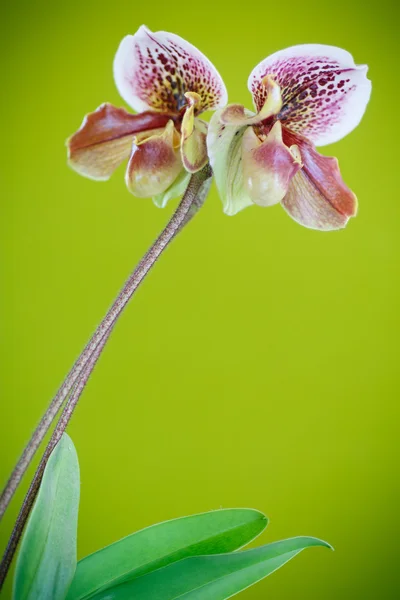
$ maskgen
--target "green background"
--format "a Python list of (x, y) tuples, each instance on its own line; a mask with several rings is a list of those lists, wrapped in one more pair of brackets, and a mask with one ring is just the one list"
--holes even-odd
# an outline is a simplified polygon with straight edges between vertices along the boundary
[[(123, 316), (84, 395), (69, 430), (79, 453), (82, 478), (79, 542), (80, 557), (149, 523), (221, 507), (255, 507), (268, 514), (272, 522), (262, 542), (300, 534), (315, 535), (330, 541), (337, 551), (309, 550), (274, 576), (242, 594), (242, 599), (339, 599), (398, 598), (398, 311), (399, 216), (397, 126), (398, 114), (397, 11), (394, 1), (281, 2), (217, 3), (120, 2), (24, 0), (1, 7), (2, 51), (1, 133), (2, 356), (0, 444), (1, 458), (0, 482), (4, 482), (52, 395), (127, 276), (171, 214), (173, 206), (159, 211), (149, 200), (135, 199), (126, 191), (121, 168), (107, 184), (85, 180), (67, 168), (64, 140), (79, 127), (83, 116), (105, 100), (123, 106), (112, 80), (112, 60), (121, 38), (145, 22), (151, 29), (173, 31), (194, 43), (216, 64), (228, 87), (230, 101), (252, 106), (246, 83), (251, 69), (268, 54), (293, 44), (312, 42), (338, 45), (352, 52), (357, 63), (369, 63), (373, 95), (362, 124), (347, 138), (323, 150), (339, 158), (344, 179), (359, 197), (359, 215), (344, 231), (326, 234), (304, 229), (291, 220), (280, 207), (247, 209), (235, 217), (224, 217), (215, 187), (201, 213), (164, 255)], [(23, 493), (19, 491), (0, 533), (3, 548)]]

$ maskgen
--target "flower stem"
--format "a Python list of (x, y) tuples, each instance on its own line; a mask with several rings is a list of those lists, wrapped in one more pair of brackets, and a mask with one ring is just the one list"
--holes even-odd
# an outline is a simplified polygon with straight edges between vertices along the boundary
[(78, 381), (65, 405), (64, 409), (54, 430), (28, 490), (18, 516), (2, 560), (0, 566), (0, 591), (3, 585), (16, 550), (39, 489), (40, 485), (47, 462), (52, 452), (62, 436), (72, 416), (74, 410), (90, 376), (105, 345), (109, 336), (106, 333), (87, 362), (81, 376)]
[(202, 170), (192, 176), (184, 195), (177, 209), (164, 229), (132, 273), (109, 310), (77, 360), (53, 399), (23, 452), (0, 497), (0, 520), (3, 515), (33, 457), (65, 400), (76, 385), (80, 386), (82, 382), (77, 380), (82, 377), (84, 388), (91, 371), (85, 368), (104, 339), (99, 355), (118, 318), (140, 284), (162, 253), (175, 236), (199, 209), (203, 203), (208, 193), (211, 181), (212, 171), (207, 164)]

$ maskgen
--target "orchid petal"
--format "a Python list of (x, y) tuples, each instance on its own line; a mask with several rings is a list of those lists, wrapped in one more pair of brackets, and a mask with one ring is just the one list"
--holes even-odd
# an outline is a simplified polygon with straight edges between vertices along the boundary
[(157, 130), (164, 127), (168, 121), (168, 117), (154, 112), (146, 112), (139, 115), (133, 115), (121, 108), (117, 108), (106, 102), (93, 112), (86, 116), (79, 130), (67, 140), (69, 165), (80, 174), (93, 179), (102, 180), (107, 180), (113, 172), (124, 160), (129, 158), (134, 136), (141, 132), (151, 130)]
[(264, 103), (257, 114), (252, 113), (239, 104), (233, 104), (226, 107), (221, 115), (221, 121), (226, 124), (235, 125), (252, 125), (260, 123), (270, 117), (278, 114), (282, 107), (282, 99), (279, 85), (276, 84), (272, 77), (267, 76), (263, 79), (262, 84), (264, 86), (266, 94)]
[(266, 91), (262, 81), (268, 75), (272, 76), (281, 88), (283, 105), (279, 118), (290, 129), (307, 137), (315, 144), (320, 146), (332, 143), (344, 137), (358, 125), (365, 111), (371, 92), (371, 83), (367, 78), (367, 65), (357, 66), (352, 56), (345, 50), (332, 46), (309, 44), (296, 46), (275, 53), (256, 66), (249, 77), (248, 84), (257, 110), (261, 110), (266, 98)]
[(179, 151), (180, 138), (171, 119), (161, 133), (143, 138), (134, 138), (133, 146), (125, 177), (128, 188), (136, 197), (146, 197), (155, 196), (164, 192), (173, 184), (182, 169), (182, 164)]
[(183, 165), (188, 172), (195, 173), (205, 166), (208, 160), (206, 140), (207, 132), (207, 124), (194, 116), (196, 107), (200, 102), (200, 97), (194, 93), (186, 93), (185, 95), (189, 103), (189, 107), (186, 110), (182, 120), (181, 131), (181, 153)]
[(344, 183), (341, 177), (337, 159), (320, 155), (307, 140), (299, 138), (284, 130), (284, 139), (286, 143), (296, 142), (300, 150), (304, 168), (294, 176), (289, 186), (288, 192), (282, 202), (283, 206), (292, 218), (306, 227), (323, 230), (333, 230), (345, 227), (350, 217), (356, 216), (357, 210), (357, 200), (355, 195)]
[(220, 115), (220, 119), (221, 123), (226, 125), (241, 126), (247, 126), (259, 122), (258, 115), (252, 112), (247, 109), (242, 105), (238, 104), (231, 104), (221, 111)]
[(117, 87), (122, 97), (133, 109), (140, 111), (149, 109), (178, 112), (185, 104), (185, 92), (195, 92), (201, 97), (200, 111), (219, 108), (227, 103), (227, 92), (221, 77), (211, 62), (196, 48), (175, 34), (164, 32), (152, 32), (142, 25), (135, 35), (126, 36), (121, 42), (114, 61), (114, 76)]
[(241, 163), (242, 159), (242, 145), (243, 137), (246, 127), (239, 125), (225, 125), (221, 120), (221, 115), (223, 111), (221, 109), (213, 115), (208, 128), (207, 143), (209, 159), (212, 167), (218, 189), (223, 205), (225, 214), (230, 215), (234, 215), (241, 210), (253, 204), (252, 200), (245, 185)]
[(164, 208), (170, 200), (182, 195), (185, 191), (189, 183), (189, 181), (191, 176), (192, 175), (183, 169), (171, 186), (162, 193), (157, 195), (152, 198), (155, 205), (160, 208)]
[(261, 206), (270, 206), (281, 202), (287, 193), (290, 181), (296, 173), (302, 166), (300, 152), (295, 144), (290, 149), (282, 142), (282, 126), (278, 120), (262, 143), (252, 127), (248, 127), (243, 135), (242, 150), (243, 159), (242, 163), (245, 185), (253, 202)]

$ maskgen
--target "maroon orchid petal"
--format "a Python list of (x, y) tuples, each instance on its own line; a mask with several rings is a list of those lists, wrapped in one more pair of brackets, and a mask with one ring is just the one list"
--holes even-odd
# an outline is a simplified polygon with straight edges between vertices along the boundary
[(295, 145), (299, 148), (303, 165), (303, 169), (297, 173), (290, 183), (287, 195), (283, 199), (282, 204), (288, 213), (298, 222), (306, 227), (323, 230), (333, 230), (345, 227), (350, 217), (355, 216), (357, 211), (357, 200), (355, 195), (344, 183), (341, 177), (337, 159), (320, 155), (309, 141), (283, 128), (283, 139), (286, 145)]
[(69, 138), (67, 142), (69, 163), (71, 167), (81, 174), (87, 177), (100, 180), (107, 180), (116, 168), (122, 163), (124, 159), (128, 159), (131, 151), (134, 136), (141, 132), (164, 128), (170, 119), (168, 115), (148, 111), (137, 115), (130, 114), (122, 108), (117, 108), (111, 104), (105, 103), (92, 113), (86, 116), (79, 130)]
[(135, 139), (126, 173), (126, 181), (129, 191), (137, 197), (145, 197), (156, 196), (166, 191), (174, 182), (183, 169), (180, 153), (180, 136), (174, 127), (173, 121), (171, 119), (165, 128), (160, 133), (139, 139)]
[(264, 140), (260, 140), (252, 127), (248, 127), (243, 135), (242, 148), (242, 164), (244, 183), (248, 193), (253, 202), (261, 206), (270, 206), (281, 202), (286, 195), (291, 180), (301, 167), (300, 154), (296, 145), (292, 145), (290, 149), (282, 142), (282, 128), (278, 120)]

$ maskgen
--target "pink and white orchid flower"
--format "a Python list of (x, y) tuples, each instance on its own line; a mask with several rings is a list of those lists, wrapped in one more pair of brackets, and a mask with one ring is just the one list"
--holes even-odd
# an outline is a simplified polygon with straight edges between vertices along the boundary
[(152, 197), (157, 205), (164, 206), (169, 199), (183, 192), (191, 174), (201, 169), (208, 162), (206, 142), (207, 124), (197, 117), (205, 110), (214, 110), (227, 104), (227, 94), (225, 86), (218, 72), (209, 60), (196, 48), (175, 34), (164, 32), (152, 32), (142, 25), (134, 36), (128, 35), (122, 40), (114, 60), (114, 76), (116, 85), (122, 97), (139, 114), (130, 114), (126, 110), (107, 103), (102, 105), (94, 112), (86, 116), (81, 127), (68, 141), (69, 164), (79, 173), (92, 179), (106, 180), (125, 159), (129, 159), (125, 177), (128, 188), (136, 197)]
[(299, 45), (278, 52), (265, 59), (251, 73), (248, 83), (257, 113), (252, 113), (240, 105), (231, 105), (216, 112), (211, 119), (207, 140), (209, 156), (226, 214), (232, 215), (252, 204), (267, 206), (280, 203), (294, 220), (307, 227), (322, 230), (332, 230), (344, 227), (357, 210), (357, 199), (341, 178), (337, 160), (317, 153), (314, 145), (320, 146), (338, 141), (358, 125), (365, 111), (371, 93), (371, 82), (366, 78), (367, 66), (357, 66), (349, 53), (339, 48), (322, 45)]

